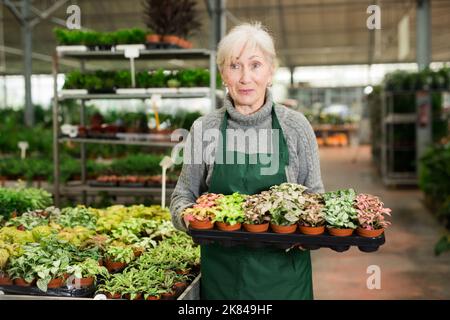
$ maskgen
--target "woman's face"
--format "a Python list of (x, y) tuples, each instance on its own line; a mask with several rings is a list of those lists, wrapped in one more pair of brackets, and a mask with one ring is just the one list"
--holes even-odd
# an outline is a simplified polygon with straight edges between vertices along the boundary
[(257, 109), (263, 105), (267, 86), (272, 82), (273, 68), (267, 57), (259, 48), (249, 49), (245, 47), (242, 51), (241, 55), (237, 58), (233, 57), (229, 64), (224, 64), (222, 71), (222, 78), (235, 104), (241, 106), (249, 106)]

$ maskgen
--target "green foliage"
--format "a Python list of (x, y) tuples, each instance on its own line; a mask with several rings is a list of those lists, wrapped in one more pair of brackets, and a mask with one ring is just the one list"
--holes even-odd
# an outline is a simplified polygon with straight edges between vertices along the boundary
[(236, 192), (231, 195), (227, 195), (216, 199), (217, 206), (215, 212), (215, 216), (213, 221), (222, 222), (232, 225), (243, 222), (244, 220), (244, 214), (243, 210), (242, 205), (245, 200), (246, 196)]
[(114, 32), (105, 32), (89, 31), (71, 30), (60, 28), (54, 28), (53, 32), (59, 45), (75, 45), (98, 46), (109, 46), (117, 44), (140, 44), (145, 43), (146, 32), (143, 30), (138, 28), (126, 29), (120, 29)]
[(443, 236), (442, 236), (438, 242), (436, 243), (434, 251), (435, 251), (435, 255), (438, 256), (448, 251), (450, 251), (450, 235), (448, 234)]
[(134, 260), (135, 257), (134, 252), (131, 247), (111, 246), (106, 249), (105, 257), (115, 262), (129, 263)]
[(423, 192), (429, 196), (438, 209), (439, 217), (443, 219), (449, 229), (450, 219), (450, 165), (450, 143), (434, 146), (429, 149), (420, 160), (419, 173), (419, 185)]
[(324, 211), (325, 209), (325, 219), (328, 225), (334, 228), (346, 228), (357, 229), (357, 212), (354, 207), (354, 203), (356, 198), (356, 192), (352, 189), (347, 189), (345, 190), (340, 190), (323, 194), (323, 198), (325, 202)]
[(81, 226), (95, 231), (97, 218), (87, 207), (80, 205), (74, 208), (66, 208), (62, 209), (61, 214), (56, 220), (57, 223), (64, 227), (70, 227), (68, 228), (79, 227)]
[(25, 188), (20, 186), (16, 188), (0, 188), (0, 215), (6, 217), (4, 218), (9, 218), (12, 213), (15, 212), (21, 214), (29, 210), (44, 209), (52, 205), (53, 201), (50, 193), (46, 191), (41, 189), (31, 188)]

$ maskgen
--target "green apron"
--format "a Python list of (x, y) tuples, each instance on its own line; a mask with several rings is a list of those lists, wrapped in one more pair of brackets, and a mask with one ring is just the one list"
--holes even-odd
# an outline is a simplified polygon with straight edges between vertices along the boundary
[[(302, 251), (296, 248), (289, 251), (273, 248), (249, 248), (244, 246), (224, 247), (218, 244), (201, 245), (201, 298), (210, 300), (223, 299), (248, 300), (252, 299), (263, 300), (288, 300), (313, 299), (311, 262), (309, 251)], [(244, 194), (254, 194), (268, 189), (272, 186), (286, 182), (285, 168), (289, 161), (288, 148), (273, 106), (272, 109), (272, 129), (279, 129), (279, 162), (278, 171), (273, 175), (261, 175), (260, 169), (269, 165), (263, 165), (259, 160), (250, 162), (249, 154), (237, 154), (240, 152), (229, 152), (236, 160), (239, 155), (245, 157), (245, 164), (237, 164), (215, 163), (209, 191), (214, 193), (231, 194), (237, 191)], [(226, 132), (228, 116), (226, 111), (221, 127), (222, 134), (218, 147), (223, 149), (226, 144)]]

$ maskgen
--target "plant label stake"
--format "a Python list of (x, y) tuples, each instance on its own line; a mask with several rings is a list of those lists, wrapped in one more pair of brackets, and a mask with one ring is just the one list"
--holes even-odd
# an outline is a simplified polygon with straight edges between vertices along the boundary
[(166, 156), (161, 160), (160, 165), (162, 168), (162, 189), (161, 202), (161, 206), (164, 210), (165, 207), (166, 191), (166, 173), (167, 169), (171, 167), (174, 163), (173, 159), (170, 157)]
[(131, 78), (132, 86), (134, 89), (136, 87), (135, 76), (135, 68), (134, 59), (139, 57), (140, 53), (140, 50), (144, 50), (145, 46), (141, 44), (137, 44), (133, 45), (120, 45), (116, 46), (116, 50), (119, 50), (124, 51), (124, 55), (125, 57), (130, 59)]
[(160, 125), (158, 109), (162, 101), (161, 99), (161, 95), (157, 94), (153, 94), (151, 98), (151, 103), (152, 109), (155, 115), (156, 126), (156, 130), (159, 131), (160, 129)]
[(26, 157), (26, 150), (27, 150), (29, 146), (28, 142), (24, 141), (20, 141), (18, 144), (19, 149), (20, 147), (21, 153), (21, 159), (25, 159)]

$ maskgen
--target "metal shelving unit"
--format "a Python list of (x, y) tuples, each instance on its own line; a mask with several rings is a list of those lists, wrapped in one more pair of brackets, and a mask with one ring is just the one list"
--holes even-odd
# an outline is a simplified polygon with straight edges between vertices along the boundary
[[(105, 187), (94, 187), (87, 185), (86, 158), (86, 147), (87, 143), (145, 146), (157, 148), (172, 148), (176, 143), (165, 141), (110, 139), (70, 138), (61, 136), (59, 122), (59, 102), (69, 99), (76, 99), (81, 101), (80, 120), (80, 125), (86, 125), (85, 112), (85, 102), (89, 100), (120, 99), (150, 99), (153, 94), (160, 94), (162, 98), (200, 98), (209, 97), (211, 101), (211, 110), (216, 107), (216, 97), (224, 94), (216, 88), (215, 51), (203, 49), (168, 49), (148, 50), (142, 47), (130, 46), (129, 50), (137, 50), (138, 54), (132, 57), (124, 50), (100, 51), (87, 51), (87, 48), (79, 47), (73, 49), (69, 47), (56, 47), (56, 52), (53, 58), (54, 94), (53, 103), (53, 147), (54, 169), (54, 191), (55, 205), (59, 207), (61, 194), (81, 194), (85, 204), (88, 193), (103, 191), (121, 194), (132, 194), (136, 193), (154, 195), (161, 191), (159, 188)], [(203, 59), (209, 59), (210, 81), (209, 88), (156, 88), (144, 89), (145, 92), (133, 93), (82, 94), (78, 93), (74, 94), (62, 93), (57, 90), (57, 77), (59, 69), (59, 61), (61, 57), (79, 60), (80, 64), (80, 70), (84, 71), (85, 62), (91, 60), (129, 60), (132, 78), (134, 84), (135, 69), (134, 65), (135, 59), (146, 60), (159, 60), (180, 59), (184, 60)], [(81, 173), (81, 184), (62, 186), (60, 182), (60, 144), (69, 141), (80, 143)], [(167, 189), (168, 197), (174, 189)]]
[[(384, 184), (389, 185), (417, 185), (417, 162), (414, 170), (398, 170), (399, 155), (403, 155), (404, 159), (408, 159), (413, 162), (416, 161), (417, 153), (417, 116), (417, 112), (410, 112), (400, 113), (394, 110), (394, 96), (409, 95), (415, 95), (413, 100), (414, 105), (409, 109), (416, 110), (416, 103), (415, 92), (383, 92), (382, 97), (382, 126), (381, 131), (382, 135), (381, 146), (381, 171)], [(408, 143), (398, 143), (395, 136), (401, 130), (398, 125), (408, 126), (409, 124), (414, 132), (414, 141), (408, 141)], [(401, 164), (407, 166), (407, 162)]]

